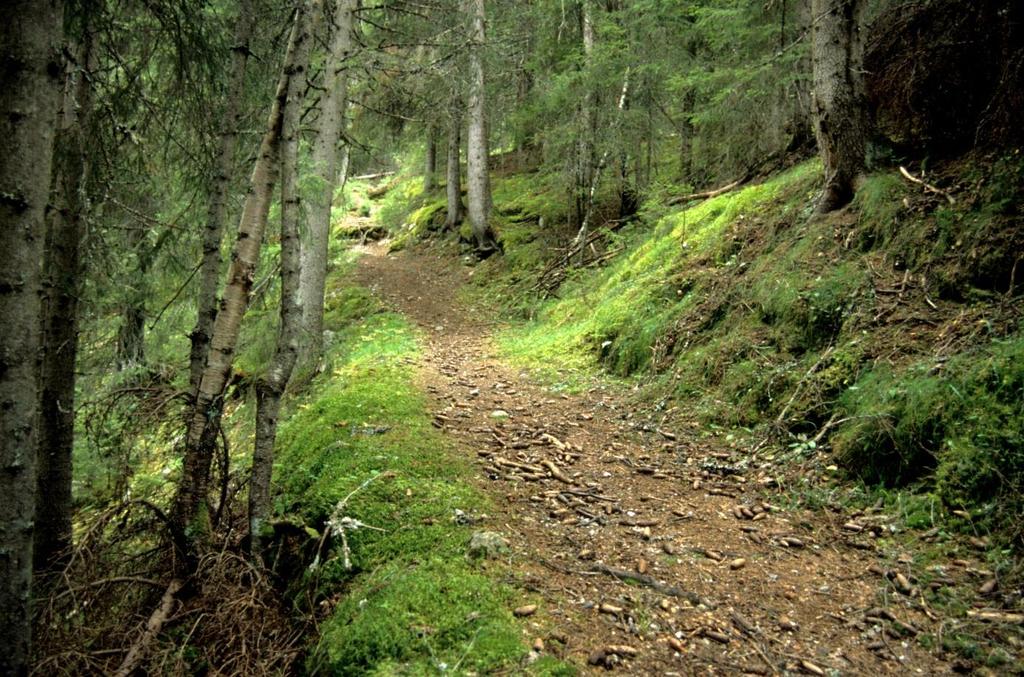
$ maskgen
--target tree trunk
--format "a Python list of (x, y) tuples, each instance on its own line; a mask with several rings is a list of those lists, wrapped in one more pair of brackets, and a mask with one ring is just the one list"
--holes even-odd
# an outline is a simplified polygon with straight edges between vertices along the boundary
[[(280, 312), (280, 326), (277, 347), (266, 374), (256, 384), (257, 405), (254, 450), (249, 490), (249, 528), (251, 553), (261, 553), (261, 538), (264, 523), (270, 512), (272, 467), (280, 402), (298, 358), (302, 336), (302, 308), (300, 302), (300, 276), (301, 258), (299, 234), (300, 200), (297, 184), (297, 169), (301, 104), (306, 85), (304, 73), (308, 65), (311, 39), (304, 39), (297, 44), (293, 65), (293, 76), (289, 80), (286, 105), (282, 115), (282, 142), (280, 152), (281, 191)], [(320, 0), (308, 0), (300, 10), (297, 26), (301, 25), (300, 34), (309, 36), (314, 12), (320, 12)], [(350, 21), (353, 2), (338, 2), (340, 12), (343, 4)], [(340, 123), (335, 123), (336, 134), (340, 134)], [(335, 155), (333, 143), (330, 154)], [(335, 176), (333, 165), (330, 176)], [(340, 118), (340, 109), (334, 115)]]
[(824, 191), (816, 209), (822, 214), (842, 207), (853, 198), (856, 181), (865, 171), (867, 143), (870, 134), (863, 74), (863, 43), (860, 29), (865, 3), (861, 0), (812, 0), (813, 105), (816, 135), (825, 170)]
[(92, 105), (92, 89), (88, 81), (92, 56), (90, 27), (85, 25), (77, 57), (78, 66), (68, 64), (55, 163), (53, 205), (48, 215), (44, 276), (48, 292), (44, 298), (42, 324), (43, 348), (40, 382), (40, 420), (37, 461), (36, 535), (34, 547), (34, 567), (37, 572), (56, 571), (69, 555), (72, 541), (72, 455), (74, 442), (76, 363), (78, 344), (78, 305), (83, 271), (80, 256), (87, 207), (86, 190), (88, 175), (86, 139)]
[(589, 210), (589, 189), (593, 176), (595, 160), (594, 141), (595, 131), (595, 116), (596, 98), (588, 80), (592, 64), (595, 41), (595, 33), (593, 19), (593, 8), (591, 0), (583, 0), (580, 4), (582, 44), (586, 71), (584, 81), (585, 93), (579, 109), (580, 120), (574, 181), (573, 226), (578, 228), (582, 223), (586, 214)]
[(437, 146), (437, 130), (435, 125), (431, 124), (428, 128), (427, 133), (427, 140), (424, 167), (423, 184), (423, 191), (424, 195), (429, 195), (434, 189), (435, 185)]
[[(593, 206), (602, 171), (606, 165), (610, 149), (606, 148), (603, 152), (594, 170), (588, 190), (586, 205), (590, 206), (586, 211), (574, 242), (579, 245), (578, 263), (582, 265), (585, 258), (587, 236), (591, 219), (593, 215)], [(630, 84), (630, 72), (627, 67), (624, 77), (622, 89), (618, 101), (617, 109), (619, 114), (612, 129), (616, 132), (627, 104)]]
[(208, 198), (207, 214), (202, 241), (202, 262), (200, 267), (197, 303), (197, 323), (191, 334), (190, 369), (190, 392), (194, 394), (198, 387), (206, 361), (212, 331), (217, 312), (218, 290), (221, 268), (221, 249), (238, 134), (242, 118), (241, 103), (245, 85), (245, 80), (253, 22), (252, 0), (239, 0), (239, 10), (232, 49), (231, 66), (219, 142)]
[(147, 224), (140, 222), (128, 230), (127, 236), (129, 249), (134, 252), (135, 269), (132, 273), (133, 277), (128, 285), (127, 296), (121, 310), (121, 323), (118, 330), (116, 346), (116, 364), (118, 371), (124, 371), (145, 364), (145, 306), (149, 293), (149, 270), (153, 253), (147, 250), (148, 244), (145, 237)]
[(55, 117), (60, 91), (63, 4), (57, 0), (17, 0), (7, 4), (0, 32), (0, 50), (5, 64), (0, 71), (0, 203), (0, 250), (5, 258), (0, 273), (0, 395), (0, 633), (0, 675), (27, 675), (29, 666), (31, 631), (30, 607), (36, 483), (36, 427), (39, 403), (37, 377), (40, 351), (41, 269), (45, 232), (45, 211), (50, 183)]
[(308, 234), (301, 250), (300, 294), (302, 310), (303, 363), (318, 361), (323, 354), (323, 327), (325, 292), (333, 198), (338, 178), (338, 146), (343, 131), (347, 94), (347, 67), (345, 63), (353, 48), (353, 23), (357, 0), (337, 0), (333, 20), (333, 31), (324, 71), (324, 91), (321, 98), (321, 108), (317, 131), (312, 150), (312, 162), (318, 181), (316, 193), (308, 210)]
[(691, 180), (694, 172), (693, 143), (695, 136), (695, 129), (692, 121), (693, 113), (696, 103), (696, 93), (689, 89), (683, 97), (683, 105), (680, 117), (679, 132), (680, 138), (678, 178), (682, 183)]
[(464, 207), (462, 202), (461, 171), (461, 142), (462, 108), (457, 98), (453, 98), (449, 113), (450, 120), (447, 147), (446, 172), (446, 185), (447, 211), (445, 229), (454, 229), (459, 227), (463, 220)]
[(224, 389), (230, 374), (241, 322), (249, 300), (277, 175), (282, 119), (290, 83), (293, 77), (305, 78), (305, 68), (296, 74), (298, 43), (307, 41), (310, 37), (301, 31), (300, 12), (296, 13), (281, 74), (244, 203), (224, 293), (214, 325), (208, 356), (196, 395), (193, 412), (186, 434), (182, 474), (172, 510), (172, 523), (179, 546), (186, 546), (187, 566), (194, 566), (195, 551), (208, 537), (210, 526), (207, 502), (210, 467), (219, 429)]
[(479, 255), (484, 256), (494, 252), (498, 246), (490, 226), (491, 198), (488, 161), (489, 155), (487, 132), (486, 106), (483, 52), (485, 41), (485, 15), (484, 0), (465, 0), (466, 11), (472, 21), (469, 55), (470, 71), (470, 82), (468, 103), (467, 174), (468, 202), (468, 214)]

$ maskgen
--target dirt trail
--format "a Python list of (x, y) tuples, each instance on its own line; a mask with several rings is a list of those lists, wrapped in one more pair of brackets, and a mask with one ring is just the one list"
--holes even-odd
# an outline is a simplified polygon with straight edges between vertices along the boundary
[(597, 388), (582, 396), (557, 395), (495, 358), (486, 314), (458, 304), (457, 290), (471, 270), (430, 252), (410, 251), (390, 255), (380, 244), (367, 247), (358, 269), (360, 281), (391, 306), (414, 320), (427, 334), (422, 377), (435, 409), (436, 423), (477, 461), (480, 486), (493, 496), (497, 509), (479, 528), (501, 532), (510, 542), (516, 575), (510, 583), (523, 591), (523, 606), (541, 600), (535, 613), (524, 612), (528, 638), (538, 651), (566, 658), (586, 673), (613, 668), (625, 674), (901, 674), (943, 674), (952, 669), (918, 644), (915, 635), (938, 627), (905, 563), (886, 563), (875, 553), (871, 536), (886, 525), (886, 516), (785, 511), (770, 479), (743, 465), (742, 453), (699, 440), (689, 425), (663, 431), (633, 415), (612, 389)]

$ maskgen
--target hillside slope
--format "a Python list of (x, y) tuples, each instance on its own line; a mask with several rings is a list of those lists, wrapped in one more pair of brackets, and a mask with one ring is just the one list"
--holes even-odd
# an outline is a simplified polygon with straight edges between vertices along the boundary
[[(796, 468), (811, 478), (839, 473), (866, 484), (869, 493), (910, 486), (907, 497), (924, 511), (914, 525), (986, 537), (1020, 552), (1024, 530), (1018, 518), (1024, 506), (1024, 340), (1019, 266), (1024, 236), (1019, 206), (1024, 178), (1024, 162), (1019, 151), (951, 163), (928, 176), (932, 191), (890, 169), (868, 177), (852, 206), (829, 217), (815, 217), (811, 209), (821, 171), (814, 161), (706, 201), (673, 208), (652, 199), (626, 227), (612, 220), (594, 239), (583, 267), (563, 255), (571, 240), (556, 183), (539, 174), (507, 174), (495, 183), (495, 208), (506, 255), (479, 263), (474, 276), (478, 296), (505, 308), (512, 324), (501, 340), (509, 357), (563, 381), (565, 368), (630, 378), (644, 384), (639, 397), (665, 417), (686, 417), (748, 452), (746, 462)], [(397, 235), (398, 248), (416, 237), (438, 237), (443, 197), (419, 195), (414, 183), (399, 181), (381, 214)]]

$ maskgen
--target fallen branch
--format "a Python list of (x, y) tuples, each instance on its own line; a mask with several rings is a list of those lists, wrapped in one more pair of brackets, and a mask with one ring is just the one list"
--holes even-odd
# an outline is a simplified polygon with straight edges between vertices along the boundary
[(549, 460), (543, 460), (539, 463), (550, 472), (551, 476), (560, 481), (567, 484), (574, 484), (573, 480), (563, 473), (561, 469), (553, 462)]
[(993, 622), (998, 622), (1012, 624), (1024, 624), (1024, 614), (1014, 613), (1008, 613), (995, 610), (984, 610), (967, 610), (967, 616), (979, 620)]
[(146, 585), (154, 587), (163, 588), (163, 584), (157, 581), (139, 576), (116, 576), (93, 581), (77, 587), (67, 589), (53, 597), (54, 602), (68, 595), (80, 592), (88, 588), (101, 587), (114, 584), (135, 584)]
[(393, 176), (395, 172), (393, 171), (386, 171), (377, 173), (367, 174), (351, 177), (351, 181), (370, 180), (374, 180), (386, 177)]
[(393, 478), (397, 474), (390, 470), (371, 476), (338, 502), (329, 518), (318, 543), (314, 560), (309, 566), (310, 572), (318, 569), (321, 563), (321, 555), (323, 547), (329, 535), (333, 533), (341, 537), (342, 543), (344, 565), (346, 570), (351, 570), (350, 552), (345, 534), (345, 529), (354, 530), (360, 528), (367, 528), (379, 531), (385, 530), (365, 524), (357, 520), (345, 516), (344, 512), (349, 500), (379, 478)]
[(632, 581), (651, 588), (665, 595), (684, 599), (695, 605), (702, 605), (713, 610), (717, 605), (692, 592), (686, 591), (674, 586), (663, 583), (650, 576), (612, 567), (596, 562), (591, 568), (592, 572), (602, 573), (613, 577), (625, 582)]
[(675, 205), (691, 201), (710, 199), (719, 196), (736, 188), (745, 183), (749, 175), (745, 175), (740, 178), (726, 185), (716, 189), (677, 197), (669, 199), (666, 204), (671, 205)]
[(147, 622), (145, 630), (142, 635), (132, 646), (116, 672), (114, 677), (128, 677), (134, 670), (144, 656), (149, 645), (160, 632), (164, 624), (170, 616), (174, 606), (176, 595), (183, 585), (182, 581), (178, 579), (173, 579), (163, 594), (159, 605), (153, 612)]
[(921, 186), (927, 191), (937, 194), (947, 199), (950, 205), (954, 205), (956, 202), (954, 198), (948, 192), (934, 186), (911, 174), (904, 166), (900, 166), (899, 171), (905, 178), (914, 183)]

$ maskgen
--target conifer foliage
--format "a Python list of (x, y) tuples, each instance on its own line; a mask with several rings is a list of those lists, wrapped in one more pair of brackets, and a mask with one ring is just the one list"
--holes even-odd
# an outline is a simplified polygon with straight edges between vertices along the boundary
[[(334, 275), (347, 264), (338, 215), (351, 208), (348, 176), (373, 177), (380, 205), (357, 216), (363, 241), (378, 228), (405, 238), (438, 231), (457, 243), (466, 265), (494, 265), (518, 255), (504, 243), (536, 242), (544, 268), (530, 293), (543, 297), (620, 251), (609, 246), (628, 224), (653, 223), (671, 207), (724, 194), (818, 156), (821, 176), (803, 215), (812, 220), (867, 205), (896, 219), (885, 191), (863, 180), (877, 166), (952, 205), (954, 196), (904, 167), (973, 152), (999, 153), (1021, 142), (1024, 72), (1023, 5), (1013, 0), (332, 0), (14, 0), (6, 4), (0, 45), (0, 428), (0, 674), (63, 672), (146, 670), (145, 655), (174, 609), (251, 585), (250, 612), (289, 615), (277, 594), (311, 583), (328, 539), (346, 534), (341, 519), (305, 524), (300, 506), (282, 503), (274, 464), (279, 424), (294, 412), (292, 397), (335, 378), (337, 320), (367, 302), (337, 288)], [(1017, 251), (979, 256), (978, 291), (1019, 299), (1021, 259)], [(544, 208), (496, 204), (497, 185), (512, 174), (546, 186)], [(992, 180), (993, 212), (1002, 224), (1020, 216), (1011, 196), (1019, 176), (1009, 169)], [(290, 662), (298, 653), (294, 629), (283, 620), (270, 635)], [(148, 619), (125, 645), (110, 646), (110, 631), (127, 617)], [(646, 344), (643, 360), (665, 357), (682, 339), (676, 335)], [(199, 670), (181, 651), (177, 668)]]

